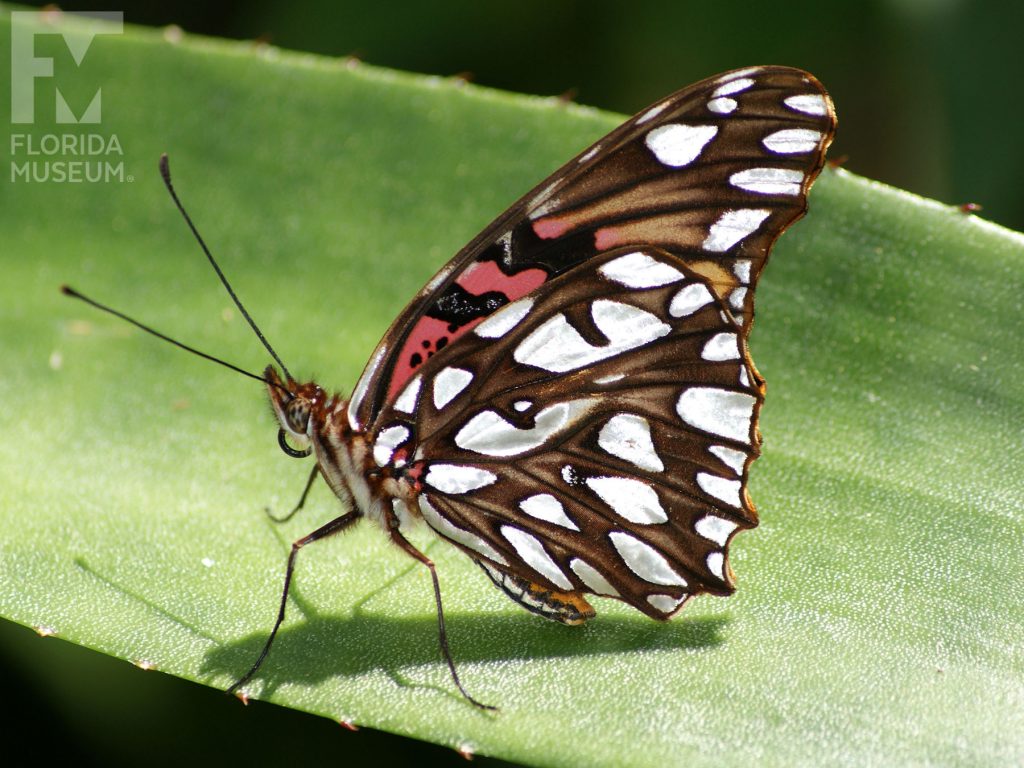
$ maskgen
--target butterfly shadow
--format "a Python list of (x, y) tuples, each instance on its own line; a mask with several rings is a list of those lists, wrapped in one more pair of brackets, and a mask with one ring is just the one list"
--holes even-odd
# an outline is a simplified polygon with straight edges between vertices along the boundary
[[(402, 671), (441, 662), (435, 617), (396, 617), (366, 612), (358, 608), (350, 617), (307, 615), (302, 622), (281, 629), (264, 664), (257, 675), (263, 698), (287, 682), (311, 687), (335, 677), (352, 676), (374, 671), (386, 672), (400, 687), (431, 687), (412, 682)], [(596, 619), (584, 627), (566, 627), (532, 615), (453, 613), (445, 611), (449, 641), (456, 664), (579, 657), (642, 651), (709, 650), (723, 643), (722, 631), (729, 619), (725, 617), (685, 617), (670, 623), (654, 622), (644, 617)], [(209, 650), (201, 670), (204, 674), (239, 678), (255, 660), (269, 634), (263, 631)]]
[[(298, 608), (304, 619), (280, 630), (268, 657), (256, 677), (262, 687), (260, 697), (270, 696), (281, 684), (292, 683), (313, 686), (335, 677), (352, 676), (374, 671), (384, 671), (398, 686), (431, 688), (459, 698), (451, 688), (417, 683), (400, 671), (440, 663), (436, 616), (396, 617), (367, 610), (365, 606), (389, 585), (384, 585), (356, 602), (350, 615), (342, 617), (323, 615), (295, 588), (291, 594), (291, 610)], [(564, 626), (514, 608), (509, 612), (488, 614), (445, 612), (449, 641), (456, 664), (594, 656), (642, 651), (709, 650), (723, 643), (722, 633), (729, 617), (682, 617), (669, 623), (656, 622), (642, 616), (598, 617), (581, 627)], [(76, 566), (105, 584), (178, 625), (185, 626), (216, 645), (205, 654), (200, 673), (211, 679), (238, 678), (248, 670), (267, 640), (269, 632), (259, 632), (229, 643), (214, 637), (92, 566), (83, 556), (77, 556)], [(397, 582), (408, 570), (394, 577)]]

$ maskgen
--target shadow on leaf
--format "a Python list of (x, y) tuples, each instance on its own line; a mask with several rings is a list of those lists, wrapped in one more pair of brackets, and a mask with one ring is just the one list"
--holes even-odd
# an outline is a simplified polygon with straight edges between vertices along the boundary
[[(642, 617), (597, 619), (582, 628), (559, 625), (530, 616), (463, 614), (445, 614), (452, 651), (457, 664), (613, 654), (641, 651), (704, 650), (722, 644), (721, 631), (728, 620), (722, 617), (682, 619), (672, 623), (655, 623)], [(437, 641), (437, 626), (434, 617), (397, 618), (360, 612), (347, 618), (314, 616), (281, 630), (256, 679), (263, 681), (262, 699), (272, 694), (279, 685), (290, 683), (314, 686), (336, 676), (354, 675), (382, 669), (402, 685), (410, 685), (396, 671), (404, 668), (443, 663)], [(201, 672), (239, 678), (255, 660), (268, 635), (261, 632), (212, 650), (207, 655)]]
[[(375, 613), (364, 608), (373, 598), (416, 568), (414, 564), (357, 601), (350, 617), (321, 616), (294, 587), (289, 601), (302, 612), (304, 619), (280, 630), (271, 651), (255, 678), (262, 682), (261, 699), (270, 696), (281, 685), (291, 682), (312, 687), (332, 678), (383, 670), (401, 687), (421, 687), (402, 675), (399, 670), (442, 663), (435, 616), (396, 617)], [(729, 621), (727, 617), (685, 617), (666, 623), (652, 621), (644, 617), (600, 617), (581, 627), (568, 627), (524, 612), (503, 614), (454, 613), (445, 611), (450, 646), (457, 664), (574, 657), (639, 652), (710, 649), (722, 643), (721, 631)], [(205, 655), (201, 674), (239, 678), (253, 664), (269, 635), (265, 631), (233, 642), (219, 641), (92, 567), (83, 557), (75, 557), (76, 565), (107, 585), (144, 604), (157, 613), (218, 645)]]

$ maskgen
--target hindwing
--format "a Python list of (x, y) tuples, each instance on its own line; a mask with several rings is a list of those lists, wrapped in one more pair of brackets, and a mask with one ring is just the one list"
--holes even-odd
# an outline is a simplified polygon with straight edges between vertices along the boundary
[(688, 596), (700, 592), (727, 594), (733, 590), (725, 552), (734, 532), (757, 525), (757, 515), (745, 492), (748, 464), (759, 452), (757, 421), (764, 388), (750, 361), (742, 328), (708, 281), (671, 253), (655, 248), (614, 250), (588, 260), (498, 311), (425, 364), (378, 420), (373, 453), (381, 465), (398, 469), (416, 485), (415, 510), (438, 533), (488, 566), (556, 593), (594, 593), (618, 597), (650, 615), (663, 618), (674, 613)]

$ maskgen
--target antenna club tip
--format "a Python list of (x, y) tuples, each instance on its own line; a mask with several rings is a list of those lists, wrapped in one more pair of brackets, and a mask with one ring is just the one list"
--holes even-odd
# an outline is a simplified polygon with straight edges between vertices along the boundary
[(168, 154), (166, 152), (161, 154), (159, 162), (159, 168), (161, 175), (168, 184), (170, 183), (170, 174)]
[(78, 297), (81, 295), (79, 293), (69, 286), (65, 284), (60, 285), (60, 290), (62, 294), (73, 297)]

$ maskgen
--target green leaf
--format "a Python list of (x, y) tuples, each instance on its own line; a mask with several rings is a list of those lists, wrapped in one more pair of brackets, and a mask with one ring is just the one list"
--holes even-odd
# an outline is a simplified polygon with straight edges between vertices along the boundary
[[(1022, 286), (1024, 238), (964, 213), (829, 169), (814, 189), (810, 216), (783, 237), (762, 279), (752, 351), (770, 387), (763, 415), (764, 457), (754, 465), (751, 491), (764, 522), (733, 545), (739, 591), (729, 600), (704, 597), (665, 626), (613, 601), (598, 601), (599, 618), (581, 630), (548, 624), (510, 604), (466, 557), (420, 534), (441, 572), (453, 651), (469, 691), (503, 709), (494, 716), (477, 711), (456, 693), (438, 651), (429, 578), (370, 525), (302, 551), (287, 624), (252, 689), (256, 696), (290, 707), (534, 765), (1011, 764), (1024, 755), (1024, 600)], [(262, 509), (287, 510), (301, 491), (308, 465), (281, 457), (262, 388), (59, 295), (64, 281), (185, 341), (255, 371), (268, 361), (213, 277), (159, 183), (156, 158), (169, 151), (178, 189), (241, 296), (291, 369), (347, 393), (391, 318), (445, 259), (521, 193), (620, 119), (593, 110), (256, 46), (189, 39), (177, 44), (155, 32), (130, 29), (94, 40), (79, 68), (58, 35), (37, 38), (36, 55), (54, 57), (56, 77), (36, 81), (36, 122), (11, 125), (10, 162), (50, 166), (66, 160), (123, 163), (126, 181), (67, 183), (4, 178), (0, 220), (3, 242), (0, 318), (4, 355), (0, 418), (0, 615), (108, 654), (221, 689), (248, 668), (272, 624), (289, 542), (339, 513), (337, 502), (321, 485), (297, 519), (277, 527)], [(59, 134), (105, 136), (106, 152), (98, 156), (28, 155)], [(54, 84), (77, 115), (102, 85), (102, 121), (95, 125), (55, 123)], [(3, 16), (0, 40), (9, 45), (10, 16)], [(69, 19), (49, 31), (77, 30)]]

